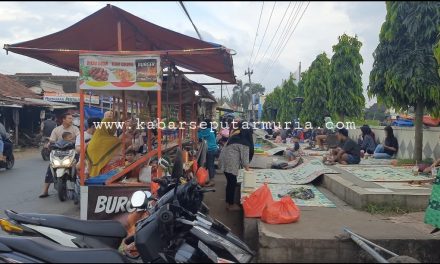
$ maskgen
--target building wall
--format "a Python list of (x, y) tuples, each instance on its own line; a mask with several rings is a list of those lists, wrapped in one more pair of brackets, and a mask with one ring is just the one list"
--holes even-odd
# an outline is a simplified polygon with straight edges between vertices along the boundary
[[(415, 127), (393, 127), (394, 133), (399, 143), (399, 150), (397, 154), (397, 158), (402, 159), (412, 159), (414, 154), (415, 146)], [(440, 158), (440, 127), (431, 127), (431, 128), (423, 130), (423, 158), (431, 158), (435, 160)], [(385, 134), (384, 127), (371, 127), (376, 136), (376, 140), (380, 143), (383, 143), (385, 139)], [(349, 130), (349, 136), (356, 141), (361, 134), (360, 128), (352, 130)]]

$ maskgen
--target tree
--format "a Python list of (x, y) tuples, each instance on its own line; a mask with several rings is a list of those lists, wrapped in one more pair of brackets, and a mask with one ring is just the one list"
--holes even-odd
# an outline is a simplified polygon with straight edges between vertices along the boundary
[(357, 36), (353, 37), (344, 34), (338, 38), (339, 42), (333, 46), (333, 54), (330, 65), (330, 86), (331, 88), (329, 104), (331, 111), (338, 115), (342, 122), (346, 117), (360, 117), (365, 106), (365, 99), (363, 95), (362, 81), (361, 77), (362, 73), (360, 66), (363, 61), (360, 51), (362, 44), (357, 38)]
[(374, 59), (373, 69), (370, 74), (370, 81), (368, 89), (369, 96), (376, 96), (388, 106), (401, 110), (405, 110), (412, 106), (415, 110), (415, 149), (414, 158), (420, 162), (422, 158), (423, 128), (422, 120), (425, 110), (432, 112), (438, 112), (440, 99), (440, 88), (439, 63), (435, 58), (434, 53), (440, 54), (439, 47), (435, 48), (438, 39), (440, 20), (440, 2), (393, 2), (386, 3), (387, 11), (386, 19), (382, 26), (379, 38), (379, 43), (373, 55)]
[(252, 94), (264, 94), (265, 90), (265, 88), (259, 83), (253, 83), (252, 86), (248, 83), (244, 84), (241, 80), (237, 80), (237, 85), (233, 87), (233, 94), (231, 100), (234, 105), (243, 107), (244, 111), (247, 111), (248, 107), (251, 102)]
[(266, 98), (265, 102), (263, 106), (263, 120), (267, 121), (286, 122), (291, 122), (293, 118), (299, 116), (299, 104), (294, 101), (295, 97), (299, 97), (299, 89), (295, 82), (294, 76), (290, 72), (288, 80), (283, 80), (281, 86), (277, 86), (272, 93), (268, 94)]
[(330, 95), (330, 61), (325, 52), (316, 57), (307, 71), (307, 73), (303, 79), (304, 99), (301, 115), (301, 120), (307, 122), (311, 122), (314, 126), (318, 126), (322, 125), (325, 116), (330, 114), (328, 99)]

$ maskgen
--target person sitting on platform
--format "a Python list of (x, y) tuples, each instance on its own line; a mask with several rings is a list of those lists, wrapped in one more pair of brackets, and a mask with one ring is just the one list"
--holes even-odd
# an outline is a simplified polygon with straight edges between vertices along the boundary
[(337, 162), (344, 165), (351, 164), (360, 164), (360, 146), (354, 141), (348, 137), (348, 130), (344, 128), (337, 130), (336, 135), (340, 143), (339, 147), (333, 150), (332, 151), (333, 156), (327, 160), (325, 160), (327, 164), (331, 165)]
[(393, 130), (391, 126), (388, 126), (384, 128), (386, 135), (385, 141), (384, 144), (378, 144), (374, 152), (373, 157), (376, 159), (390, 159), (397, 153), (399, 146), (398, 148), (398, 143), (397, 139), (394, 135)]
[(292, 147), (288, 147), (285, 152), (285, 153), (287, 157), (289, 162), (294, 160), (299, 157), (300, 157), (300, 150), (301, 152), (299, 141), (299, 139), (296, 135), (295, 137), (294, 135), (293, 140), (294, 143)]

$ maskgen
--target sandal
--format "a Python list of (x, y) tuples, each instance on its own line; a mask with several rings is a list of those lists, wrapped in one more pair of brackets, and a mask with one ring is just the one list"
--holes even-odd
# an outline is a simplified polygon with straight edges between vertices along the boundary
[(42, 194), (38, 197), (41, 198), (45, 198), (49, 196), (49, 194)]

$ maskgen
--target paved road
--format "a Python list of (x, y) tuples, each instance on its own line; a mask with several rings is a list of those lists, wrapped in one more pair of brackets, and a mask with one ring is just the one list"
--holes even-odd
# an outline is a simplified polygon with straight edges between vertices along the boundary
[(51, 187), (49, 192), (50, 196), (44, 199), (38, 198), (43, 186), (44, 174), (47, 168), (48, 162), (42, 160), (41, 156), (35, 155), (22, 160), (17, 160), (13, 169), (8, 171), (4, 170), (0, 170), (0, 217), (4, 217), (4, 209), (11, 209), (20, 212), (33, 212), (40, 213), (61, 214), (71, 216), (79, 217), (79, 207), (74, 205), (73, 201), (59, 202), (56, 191)]

